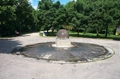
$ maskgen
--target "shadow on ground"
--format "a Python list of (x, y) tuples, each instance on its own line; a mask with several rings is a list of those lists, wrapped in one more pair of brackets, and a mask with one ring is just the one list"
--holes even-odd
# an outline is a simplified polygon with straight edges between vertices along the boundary
[(112, 40), (119, 41), (120, 41), (120, 38), (116, 38)]
[(13, 39), (0, 39), (0, 53), (10, 54), (13, 49), (18, 46), (21, 45), (20, 42), (12, 40)]

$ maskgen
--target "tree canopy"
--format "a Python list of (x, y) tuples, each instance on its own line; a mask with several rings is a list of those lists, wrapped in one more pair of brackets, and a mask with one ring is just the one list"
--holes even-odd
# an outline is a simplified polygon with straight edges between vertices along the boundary
[(120, 1), (118, 0), (80, 0), (74, 1), (76, 0), (70, 1), (65, 5), (63, 5), (59, 2), (61, 1), (54, 2), (53, 0), (40, 0), (38, 4), (38, 8), (35, 10), (28, 1), (29, 0), (0, 0), (0, 36), (4, 36), (14, 34), (15, 29), (16, 30), (20, 32), (20, 33), (36, 31), (43, 30), (47, 30), (47, 32), (51, 29), (52, 31), (62, 29), (62, 28), (72, 31), (78, 32), (78, 36), (79, 34), (79, 32), (88, 33), (86, 32), (91, 32), (96, 33), (96, 34), (98, 37), (100, 33), (105, 34), (105, 38), (106, 36), (107, 38), (108, 34), (113, 34), (116, 27), (120, 26)]
[(15, 30), (21, 33), (24, 32), (29, 31), (35, 29), (33, 28), (34, 26), (34, 16), (33, 14), (34, 10), (30, 4), (27, 0), (0, 0), (0, 36), (7, 36), (15, 34)]

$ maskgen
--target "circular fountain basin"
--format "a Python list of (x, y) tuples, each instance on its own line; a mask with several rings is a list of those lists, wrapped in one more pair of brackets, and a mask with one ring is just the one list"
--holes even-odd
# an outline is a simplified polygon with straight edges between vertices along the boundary
[(80, 43), (74, 42), (70, 43), (72, 44), (72, 47), (58, 47), (52, 46), (56, 43), (52, 42), (48, 42), (46, 43), (42, 43), (31, 45), (26, 46), (16, 50), (15, 49), (11, 52), (13, 53), (16, 54), (19, 52), (19, 54), (24, 55), (24, 56), (33, 58), (46, 60), (51, 61), (57, 61), (72, 62), (88, 62), (101, 60), (106, 59), (112, 56), (113, 54), (114, 56), (114, 51), (111, 49), (110, 48), (98, 45), (86, 43)]

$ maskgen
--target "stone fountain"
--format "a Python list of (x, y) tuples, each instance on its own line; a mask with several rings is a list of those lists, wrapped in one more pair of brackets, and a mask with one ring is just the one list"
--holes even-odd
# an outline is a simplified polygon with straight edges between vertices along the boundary
[(72, 47), (73, 46), (70, 41), (69, 39), (69, 35), (68, 31), (67, 31), (63, 29), (59, 30), (57, 33), (56, 44), (51, 45), (54, 47), (64, 47), (62, 48), (67, 47)]
[(67, 31), (63, 29), (57, 32), (56, 41), (57, 42), (50, 42), (42, 43), (31, 45), (26, 46), (21, 48), (22, 49), (12, 51), (12, 53), (17, 54), (16, 52), (20, 52), (20, 55), (24, 55), (24, 56), (38, 59), (42, 60), (46, 60), (54, 62), (54, 61), (57, 62), (61, 61), (66, 62), (88, 62), (102, 60), (109, 58), (113, 55), (114, 55), (114, 51), (111, 49), (107, 47), (99, 45), (94, 44), (84, 43), (70, 42), (69, 35), (68, 31)]

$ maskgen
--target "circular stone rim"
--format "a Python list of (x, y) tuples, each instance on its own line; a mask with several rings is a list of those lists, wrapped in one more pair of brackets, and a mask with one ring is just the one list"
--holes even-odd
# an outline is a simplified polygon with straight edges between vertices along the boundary
[[(106, 54), (106, 55), (104, 55), (104, 58), (94, 58), (92, 60), (89, 60), (89, 61), (80, 61), (79, 60), (76, 62), (76, 61), (65, 61), (66, 60), (38, 59), (38, 60), (47, 61), (51, 63), (89, 63), (89, 62), (96, 62), (97, 61), (105, 60), (111, 57), (115, 54), (115, 51), (109, 47), (106, 46), (102, 46), (104, 48), (108, 51), (108, 54), (110, 54), (110, 55), (108, 55)], [(25, 57), (28, 57), (29, 58), (37, 59), (37, 58), (29, 57), (22, 54), (20, 52), (17, 52), (17, 51), (20, 51), (22, 48), (24, 48), (24, 47), (29, 46), (29, 45), (27, 45), (23, 47), (17, 47), (16, 48), (12, 50), (12, 52), (11, 53), (16, 55), (21, 55)], [(94, 44), (95, 45), (101, 46), (102, 45)], [(42, 44), (42, 43), (37, 43), (37, 44)], [(30, 45), (35, 45), (35, 44), (30, 44)], [(46, 42), (46, 43), (50, 43), (50, 42)], [(87, 43), (87, 44), (91, 44), (91, 43)], [(78, 42), (75, 42), (75, 43), (78, 43)], [(16, 52), (15, 52), (16, 51)]]

